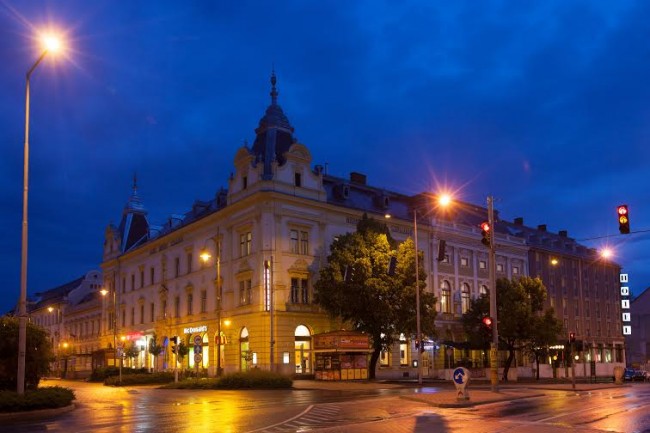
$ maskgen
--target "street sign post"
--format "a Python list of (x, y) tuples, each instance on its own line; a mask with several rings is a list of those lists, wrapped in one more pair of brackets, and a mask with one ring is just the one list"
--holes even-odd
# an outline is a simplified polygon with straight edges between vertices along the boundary
[(454, 370), (452, 375), (452, 379), (456, 388), (457, 392), (457, 400), (469, 400), (469, 394), (466, 388), (469, 381), (470, 375), (470, 371), (462, 367), (459, 367)]

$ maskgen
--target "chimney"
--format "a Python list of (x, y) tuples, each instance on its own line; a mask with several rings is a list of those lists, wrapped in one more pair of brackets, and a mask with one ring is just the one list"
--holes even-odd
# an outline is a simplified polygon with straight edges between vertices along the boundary
[(560, 230), (558, 233), (560, 237), (566, 237), (564, 238), (568, 237), (568, 231), (566, 230)]
[(366, 185), (366, 175), (356, 172), (351, 172), (350, 175), (350, 181), (357, 184)]
[(537, 229), (540, 231), (545, 231), (543, 232), (547, 231), (547, 225), (545, 224), (541, 224), (539, 225), (538, 225)]
[(523, 226), (524, 222), (523, 217), (516, 217), (514, 220), (514, 224), (516, 225)]

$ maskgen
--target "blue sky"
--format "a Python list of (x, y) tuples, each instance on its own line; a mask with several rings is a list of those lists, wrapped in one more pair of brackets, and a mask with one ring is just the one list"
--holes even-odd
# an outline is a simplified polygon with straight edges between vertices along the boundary
[(19, 294), (25, 74), (41, 52), (32, 39), (37, 29), (54, 25), (65, 30), (70, 48), (66, 59), (45, 58), (32, 77), (29, 249), (29, 293), (55, 287), (99, 267), (105, 227), (118, 219), (131, 191), (133, 173), (137, 171), (139, 191), (153, 223), (161, 223), (171, 214), (187, 211), (195, 199), (210, 199), (227, 181), (237, 148), (254, 139), (254, 129), (269, 102), (269, 76), (274, 66), (278, 79), (279, 102), (295, 128), (297, 138), (311, 150), (315, 164), (327, 164), (329, 173), (345, 177), (352, 171), (366, 173), (370, 184), (409, 194), (445, 187), (456, 190), (462, 199), (481, 204), (492, 194), (502, 218), (524, 217), (526, 225), (547, 224), (550, 231), (567, 230), (572, 238), (602, 238), (584, 243), (594, 247), (610, 244), (637, 294), (650, 284), (648, 232), (618, 236), (615, 205), (628, 203), (632, 231), (650, 230), (648, 179), (650, 164), (650, 89), (647, 78), (650, 65), (649, 1), (380, 1), (136, 1), (0, 1), (0, 135), (2, 150), (0, 161), (0, 274), (2, 278), (0, 312), (13, 306)]

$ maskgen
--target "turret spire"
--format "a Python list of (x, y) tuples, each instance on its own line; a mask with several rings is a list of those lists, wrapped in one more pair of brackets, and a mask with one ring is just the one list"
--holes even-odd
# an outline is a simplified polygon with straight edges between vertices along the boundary
[(270, 95), (272, 99), (271, 104), (273, 105), (277, 105), (277, 99), (278, 93), (275, 86), (276, 86), (277, 79), (275, 73), (274, 68), (273, 66), (270, 82), (271, 80), (272, 88), (270, 94)]

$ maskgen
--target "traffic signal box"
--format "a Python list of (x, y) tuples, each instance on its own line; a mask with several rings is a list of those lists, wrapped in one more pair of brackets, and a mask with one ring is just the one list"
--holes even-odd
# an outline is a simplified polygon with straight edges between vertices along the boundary
[(482, 239), (481, 242), (485, 245), (490, 247), (491, 229), (489, 222), (485, 221), (480, 224), (481, 231), (482, 235)]
[(626, 204), (617, 206), (617, 211), (619, 226), (619, 230), (621, 234), (629, 234), (630, 230), (629, 215), (628, 206)]

